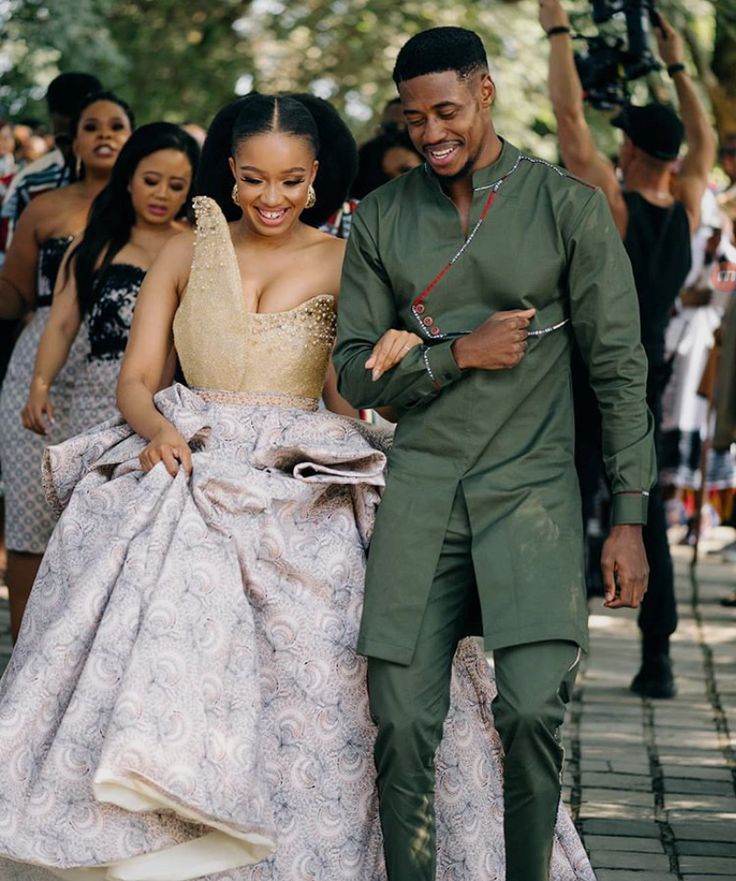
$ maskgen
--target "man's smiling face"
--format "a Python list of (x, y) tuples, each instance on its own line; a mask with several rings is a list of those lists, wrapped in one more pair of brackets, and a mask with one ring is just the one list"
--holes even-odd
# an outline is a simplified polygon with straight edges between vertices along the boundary
[(415, 77), (401, 82), (398, 87), (409, 135), (416, 148), (424, 157), (437, 175), (448, 181), (459, 179), (472, 172), (491, 132), (487, 116), (496, 90), (487, 71), (478, 70), (463, 78), (454, 69)]

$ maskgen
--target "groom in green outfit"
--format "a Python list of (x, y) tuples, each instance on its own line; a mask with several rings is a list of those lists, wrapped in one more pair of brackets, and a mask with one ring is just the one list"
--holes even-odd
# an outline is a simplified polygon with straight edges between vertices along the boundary
[[(375, 755), (389, 881), (435, 881), (434, 758), (448, 709), (451, 663), (459, 639), (480, 632), (494, 658), (498, 694), (492, 710), (504, 747), (506, 881), (548, 881), (562, 764), (559, 730), (587, 635), (580, 500), (574, 463), (569, 354), (575, 342), (583, 355), (602, 412), (605, 459), (613, 493), (613, 526), (603, 554), (607, 607), (639, 606), (649, 573), (640, 534), (655, 473), (651, 418), (645, 403), (646, 360), (640, 342), (637, 301), (631, 269), (602, 193), (551, 165), (524, 154), (495, 133), (490, 113), (495, 91), (481, 40), (472, 31), (440, 27), (415, 35), (399, 52), (394, 74), (410, 136), (427, 163), (367, 196), (355, 215), (344, 267), (335, 358), (341, 394), (356, 407), (395, 406), (398, 425), (368, 560), (364, 614), (358, 650), (367, 656), (371, 710), (378, 727)], [(398, 366), (382, 371), (384, 352), (404, 354)]]

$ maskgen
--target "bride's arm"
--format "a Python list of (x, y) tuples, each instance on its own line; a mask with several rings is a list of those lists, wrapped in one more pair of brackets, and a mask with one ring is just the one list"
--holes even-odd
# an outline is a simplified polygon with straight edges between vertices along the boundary
[(140, 455), (142, 467), (147, 471), (162, 460), (170, 474), (175, 476), (181, 463), (187, 473), (191, 473), (191, 453), (186, 441), (168, 420), (156, 409), (153, 399), (155, 393), (171, 384), (174, 374), (173, 322), (181, 293), (185, 288), (192, 255), (192, 233), (183, 233), (170, 240), (163, 248), (147, 274), (137, 299), (131, 330), (120, 373), (117, 389), (117, 402), (122, 415), (137, 434), (150, 442)]
[(337, 382), (335, 369), (330, 359), (327, 372), (322, 397), (326, 408), (332, 412), (342, 415), (355, 418), (359, 418), (359, 411), (352, 407), (339, 393), (337, 389)]

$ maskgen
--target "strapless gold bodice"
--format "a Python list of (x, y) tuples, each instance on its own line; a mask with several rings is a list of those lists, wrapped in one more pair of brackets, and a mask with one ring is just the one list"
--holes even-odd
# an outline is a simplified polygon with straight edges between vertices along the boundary
[(334, 297), (328, 294), (317, 295), (288, 311), (273, 313), (251, 313), (245, 309), (239, 268), (228, 225), (218, 205), (207, 196), (194, 199), (196, 219), (194, 254), (188, 285), (174, 319), (173, 330), (177, 354), (188, 384), (226, 402), (243, 395), (266, 404), (292, 401), (297, 406), (308, 406), (320, 398), (335, 337), (336, 320)]

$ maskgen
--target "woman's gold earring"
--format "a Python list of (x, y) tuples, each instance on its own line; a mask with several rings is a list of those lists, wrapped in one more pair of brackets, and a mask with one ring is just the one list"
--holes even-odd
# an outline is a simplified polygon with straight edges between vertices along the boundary
[(235, 183), (232, 190), (231, 197), (234, 204), (240, 207), (239, 192), (237, 183)]
[(82, 164), (82, 159), (78, 156), (76, 157), (75, 172), (75, 180), (81, 180)]
[(316, 205), (317, 201), (316, 193), (314, 187), (310, 183), (308, 190), (307, 200), (305, 204), (305, 209), (311, 209)]

